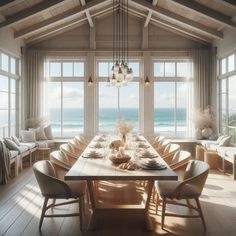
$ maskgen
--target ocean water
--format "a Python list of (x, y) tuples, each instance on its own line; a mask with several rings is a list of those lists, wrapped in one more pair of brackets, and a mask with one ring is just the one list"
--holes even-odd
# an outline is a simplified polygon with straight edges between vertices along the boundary
[[(121, 117), (125, 119), (125, 120), (134, 124), (134, 130), (138, 132), (139, 126), (139, 110), (135, 108), (128, 108), (120, 109), (119, 113), (117, 109), (107, 108), (103, 108), (99, 110), (99, 131), (115, 131), (117, 119)], [(79, 133), (83, 132), (84, 120), (84, 114), (82, 109), (64, 109), (63, 116), (63, 136), (73, 136)], [(174, 115), (174, 109), (168, 108), (160, 108), (154, 110), (154, 123), (155, 131), (165, 131), (169, 132), (174, 131), (175, 124)], [(50, 121), (52, 125), (53, 131), (55, 136), (60, 136), (61, 126), (61, 110), (54, 108), (50, 110)], [(186, 109), (182, 108), (178, 108), (176, 112), (176, 123), (179, 131), (185, 131), (187, 124), (187, 118)]]

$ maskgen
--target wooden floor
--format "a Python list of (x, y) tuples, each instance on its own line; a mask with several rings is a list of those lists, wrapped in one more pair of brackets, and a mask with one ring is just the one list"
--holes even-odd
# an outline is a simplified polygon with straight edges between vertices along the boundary
[[(151, 219), (155, 226), (155, 231), (151, 232), (146, 230), (143, 217), (141, 213), (115, 212), (104, 213), (100, 215), (97, 221), (97, 227), (95, 231), (87, 231), (86, 227), (88, 223), (89, 213), (87, 213), (87, 218), (84, 223), (84, 232), (81, 233), (79, 227), (79, 217), (63, 218), (46, 218), (43, 223), (41, 234), (38, 231), (38, 225), (41, 209), (43, 199), (41, 195), (31, 168), (25, 168), (18, 178), (13, 178), (6, 186), (0, 186), (0, 235), (25, 235), (30, 236), (37, 235), (65, 235), (69, 236), (73, 235), (98, 236), (120, 236), (161, 235), (170, 236), (180, 235), (197, 236), (201, 235), (218, 236), (236, 236), (236, 181), (232, 181), (232, 176), (223, 175), (217, 171), (211, 171), (201, 198), (201, 202), (207, 226), (207, 231), (205, 234), (200, 219), (190, 219), (167, 217), (166, 220), (165, 230), (161, 230), (160, 224), (161, 218), (160, 210), (156, 216), (153, 202), (150, 208)], [(102, 201), (106, 202), (113, 198), (116, 202), (120, 203), (121, 195), (127, 201), (135, 190), (134, 186), (128, 193), (125, 189), (130, 189), (129, 183), (122, 185), (118, 185), (116, 192), (111, 192), (112, 184), (102, 182), (100, 185), (100, 191), (103, 196)], [(68, 206), (64, 206), (59, 209), (52, 210), (55, 212), (66, 212), (70, 211), (74, 212), (78, 210), (78, 206), (75, 204)], [(182, 208), (174, 206), (170, 210), (180, 213), (185, 213)], [(140, 202), (141, 188), (136, 195), (135, 201)]]

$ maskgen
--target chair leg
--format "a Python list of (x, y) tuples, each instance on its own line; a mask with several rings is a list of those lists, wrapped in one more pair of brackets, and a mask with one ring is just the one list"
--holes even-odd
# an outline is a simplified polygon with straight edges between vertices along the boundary
[(162, 203), (163, 204), (162, 207), (162, 216), (161, 227), (163, 230), (164, 226), (165, 215), (166, 205), (166, 198), (163, 198)]
[(156, 192), (156, 216), (158, 214), (158, 210), (159, 200), (159, 195), (157, 191)]
[(45, 197), (43, 207), (41, 214), (39, 225), (39, 230), (41, 233), (41, 228), (45, 214), (48, 201), (48, 199), (49, 198)]
[(54, 207), (56, 203), (56, 199), (53, 199), (53, 204), (52, 202), (53, 206)]
[(206, 231), (206, 225), (203, 215), (200, 203), (198, 198), (195, 199), (198, 207), (200, 216), (204, 227), (204, 231)]
[(80, 223), (80, 229), (82, 232), (83, 226), (83, 197), (79, 197), (79, 209), (80, 215), (79, 213)]

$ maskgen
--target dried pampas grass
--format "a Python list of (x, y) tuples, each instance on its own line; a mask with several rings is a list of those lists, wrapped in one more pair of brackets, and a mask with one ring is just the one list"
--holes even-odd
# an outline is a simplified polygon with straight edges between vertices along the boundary
[(129, 133), (133, 130), (134, 126), (134, 125), (125, 121), (125, 120), (121, 118), (117, 120), (117, 129), (120, 134), (125, 135)]

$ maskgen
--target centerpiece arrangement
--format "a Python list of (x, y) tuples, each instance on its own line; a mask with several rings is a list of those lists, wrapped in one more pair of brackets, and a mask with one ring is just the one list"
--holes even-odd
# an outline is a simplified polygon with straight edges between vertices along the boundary
[(125, 121), (125, 120), (121, 118), (117, 120), (117, 129), (121, 137), (121, 141), (124, 143), (126, 143), (126, 138), (127, 134), (131, 132), (133, 130), (134, 126), (134, 125)]

